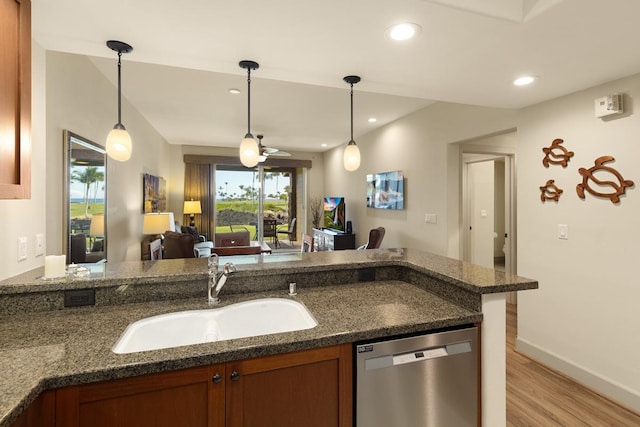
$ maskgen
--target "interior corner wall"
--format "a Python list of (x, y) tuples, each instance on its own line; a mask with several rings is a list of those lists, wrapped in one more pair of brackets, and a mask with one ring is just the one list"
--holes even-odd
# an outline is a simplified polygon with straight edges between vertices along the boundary
[[(63, 173), (63, 130), (67, 129), (100, 145), (104, 145), (107, 136), (117, 119), (117, 89), (91, 62), (86, 56), (46, 51), (46, 159), (46, 195), (46, 251), (49, 255), (62, 253), (63, 202), (62, 197)], [(128, 101), (123, 94), (122, 103), (122, 119), (132, 139), (133, 149), (131, 158), (125, 162), (119, 162), (108, 158), (107, 166), (107, 260), (111, 262), (140, 259), (142, 234), (142, 174), (147, 173), (164, 177), (169, 174), (171, 160), (169, 145), (138, 111)], [(114, 60), (114, 74), (117, 65)]]
[[(382, 247), (411, 247), (447, 256), (459, 257), (460, 193), (460, 150), (458, 145), (453, 143), (493, 134), (515, 128), (517, 111), (440, 102), (413, 113), (356, 139), (361, 152), (361, 164), (358, 170), (351, 172), (344, 171), (342, 156), (345, 144), (325, 153), (324, 187), (326, 195), (346, 197), (346, 218), (352, 221), (357, 245), (367, 243), (369, 229), (384, 226), (386, 231)], [(366, 208), (366, 174), (402, 170), (405, 178), (405, 211)], [(437, 223), (424, 223), (425, 214), (437, 214)]]
[[(46, 106), (45, 102), (46, 80), (46, 69), (45, 50), (33, 40), (31, 51), (31, 64), (32, 68), (31, 87), (31, 198), (15, 200), (4, 199), (0, 200), (0, 233), (2, 237), (0, 245), (0, 280), (5, 279), (44, 265), (44, 256), (35, 256), (35, 244), (36, 234), (44, 234), (46, 229), (45, 222), (47, 215), (45, 203), (45, 173), (46, 165), (45, 146)], [(27, 260), (18, 261), (18, 237), (27, 237)]]
[[(518, 131), (518, 274), (539, 280), (540, 287), (537, 291), (520, 292), (518, 296), (518, 348), (526, 354), (572, 377), (603, 394), (640, 412), (640, 322), (638, 318), (640, 287), (636, 269), (640, 252), (640, 228), (638, 220), (640, 211), (640, 143), (640, 75), (635, 75), (521, 110)], [(578, 197), (576, 186), (584, 181), (578, 168), (591, 168), (598, 157), (613, 156), (616, 160), (606, 165), (617, 170), (624, 178), (636, 182), (617, 203), (586, 193), (584, 200)], [(594, 117), (594, 100), (613, 93), (624, 94), (624, 114), (604, 119)], [(564, 147), (574, 153), (566, 168), (559, 165), (543, 166), (543, 147), (548, 147), (556, 137), (564, 140)], [(550, 179), (554, 179), (557, 186), (563, 190), (558, 202), (541, 202), (540, 189)], [(568, 240), (558, 238), (558, 224), (568, 225)], [(591, 187), (605, 194), (615, 191), (612, 185), (597, 186), (590, 182)], [(602, 170), (596, 175), (603, 181), (618, 181), (616, 177)]]

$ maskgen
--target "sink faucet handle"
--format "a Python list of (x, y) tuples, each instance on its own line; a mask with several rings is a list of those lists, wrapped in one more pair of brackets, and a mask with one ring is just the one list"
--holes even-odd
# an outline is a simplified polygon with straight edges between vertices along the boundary
[(228, 275), (232, 273), (235, 273), (237, 270), (236, 266), (232, 263), (230, 262), (226, 262), (223, 268), (223, 274)]
[(213, 253), (208, 259), (207, 261), (209, 274), (217, 274), (218, 270), (219, 260), (219, 258), (217, 254)]

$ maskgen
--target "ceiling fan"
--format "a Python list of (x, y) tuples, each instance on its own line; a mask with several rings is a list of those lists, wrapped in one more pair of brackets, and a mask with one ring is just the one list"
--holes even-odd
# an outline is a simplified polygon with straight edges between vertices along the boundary
[(256, 135), (258, 139), (258, 144), (260, 156), (259, 157), (259, 162), (264, 162), (269, 156), (280, 157), (288, 157), (292, 155), (288, 152), (282, 151), (276, 148), (264, 146), (262, 143), (262, 139), (264, 136), (260, 134)]

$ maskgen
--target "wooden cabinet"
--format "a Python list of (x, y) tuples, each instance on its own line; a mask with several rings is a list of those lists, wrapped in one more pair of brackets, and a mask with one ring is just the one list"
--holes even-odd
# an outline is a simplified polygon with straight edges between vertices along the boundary
[(30, 168), (31, 150), (31, 30), (31, 0), (0, 0), (0, 65), (0, 118), (0, 133), (4, 136), (0, 148), (0, 199), (30, 199), (30, 190), (31, 172)]
[(10, 425), (13, 427), (55, 427), (55, 391), (51, 390), (47, 390), (38, 396), (38, 398)]
[[(335, 426), (346, 427), (352, 425), (352, 377), (351, 344), (342, 345), (242, 361), (228, 363), (226, 367), (228, 380), (226, 390), (227, 405), (226, 410), (227, 427), (251, 426), (289, 426), (322, 427)], [(237, 379), (230, 378), (237, 372)]]
[(355, 234), (349, 234), (323, 229), (317, 229), (313, 228), (314, 246), (314, 251), (327, 251), (351, 249), (355, 249)]
[(225, 426), (350, 426), (352, 421), (352, 377), (351, 344), (335, 346), (195, 368), (64, 388), (55, 391), (55, 425), (60, 426), (207, 426), (212, 427)]

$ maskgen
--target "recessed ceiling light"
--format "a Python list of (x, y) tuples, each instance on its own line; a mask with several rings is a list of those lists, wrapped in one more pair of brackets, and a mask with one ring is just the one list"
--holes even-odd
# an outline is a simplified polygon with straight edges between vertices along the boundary
[(373, 123), (377, 122), (377, 119), (374, 117), (370, 117), (368, 120), (369, 123)]
[(227, 91), (229, 91), (229, 93), (234, 94), (239, 94), (241, 91), (239, 89), (235, 88), (231, 88)]
[(523, 76), (518, 78), (513, 81), (513, 84), (517, 86), (524, 86), (528, 85), (532, 83), (536, 80), (536, 76)]
[(322, 147), (327, 147), (327, 144), (326, 143), (322, 143), (321, 146)]
[(389, 38), (393, 40), (400, 41), (408, 40), (413, 38), (421, 31), (421, 27), (416, 24), (412, 23), (400, 23), (402, 24), (397, 24), (387, 29), (386, 33)]

